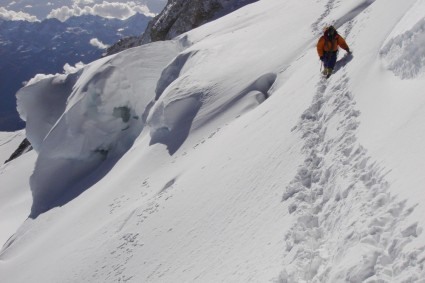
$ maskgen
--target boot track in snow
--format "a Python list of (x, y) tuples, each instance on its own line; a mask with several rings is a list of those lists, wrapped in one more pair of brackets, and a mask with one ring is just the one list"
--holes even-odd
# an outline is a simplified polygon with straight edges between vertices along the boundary
[(360, 112), (356, 110), (354, 98), (349, 89), (349, 79), (345, 73), (336, 79), (322, 80), (318, 83), (317, 92), (310, 107), (303, 113), (298, 124), (293, 128), (293, 132), (298, 133), (304, 142), (303, 149), (306, 159), (284, 193), (283, 200), (289, 202), (289, 212), (294, 215), (295, 221), (285, 238), (287, 245), (284, 268), (278, 282), (415, 282), (424, 276), (425, 247), (414, 250), (405, 249), (406, 245), (418, 237), (422, 229), (415, 223), (406, 223), (406, 217), (414, 210), (389, 192), (389, 184), (385, 179), (386, 171), (380, 164), (372, 161), (365, 148), (358, 143), (356, 136)]

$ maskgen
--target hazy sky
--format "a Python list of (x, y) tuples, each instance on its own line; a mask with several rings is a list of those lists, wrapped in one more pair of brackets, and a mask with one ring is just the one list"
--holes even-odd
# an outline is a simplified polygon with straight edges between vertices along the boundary
[(137, 12), (142, 13), (152, 13), (156, 14), (160, 12), (167, 2), (167, 0), (133, 0), (129, 1), (117, 0), (34, 0), (0, 0), (0, 18), (7, 19), (21, 19), (34, 20), (36, 18), (40, 20), (50, 17), (55, 17), (64, 20), (68, 17), (73, 15), (90, 14), (94, 14), (107, 17), (124, 18), (128, 17)]

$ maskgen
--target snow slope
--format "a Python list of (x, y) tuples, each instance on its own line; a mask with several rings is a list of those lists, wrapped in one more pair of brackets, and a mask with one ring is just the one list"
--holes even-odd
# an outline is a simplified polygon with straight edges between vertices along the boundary
[[(307, 1), (262, 0), (170, 41), (134, 48), (92, 63), (74, 75), (45, 80), (22, 89), (18, 95), (19, 111), (27, 121), (27, 134), (39, 154), (30, 182), (33, 199), (31, 215), (4, 246), (0, 255), (0, 273), (7, 282), (35, 281), (40, 282), (364, 282), (423, 282), (425, 257), (423, 173), (425, 151), (422, 127), (425, 121), (423, 61), (425, 50), (421, 49), (423, 13), (417, 13), (423, 0)], [(325, 23), (334, 23), (353, 51), (353, 55), (340, 54), (335, 73), (329, 80), (321, 79), (315, 45)], [(48, 108), (34, 107), (34, 98), (53, 95), (67, 79), (75, 78), (75, 84), (60, 93), (64, 99), (53, 104), (63, 113), (51, 113)], [(414, 72), (409, 62), (415, 62)]]
[(27, 153), (22, 157), (4, 164), (10, 157), (25, 137), (24, 130), (13, 133), (7, 132), (0, 132), (0, 208), (0, 244), (3, 245), (18, 228), (21, 224), (28, 216), (32, 202), (28, 179), (32, 172), (36, 156), (33, 152)]

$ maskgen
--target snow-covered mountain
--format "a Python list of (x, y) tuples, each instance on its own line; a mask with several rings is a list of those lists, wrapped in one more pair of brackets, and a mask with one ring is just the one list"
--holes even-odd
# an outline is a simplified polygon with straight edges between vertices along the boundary
[(53, 19), (48, 19), (41, 22), (13, 21), (6, 21), (0, 20), (0, 76), (5, 83), (0, 83), (0, 93), (2, 102), (0, 106), (0, 130), (7, 131), (21, 129), (24, 125), (16, 111), (16, 103), (15, 94), (22, 86), (22, 82), (27, 81), (37, 74), (61, 73), (66, 63), (73, 65), (79, 62), (88, 63), (101, 57), (105, 51), (101, 44), (111, 45), (123, 37), (139, 35), (144, 31), (150, 18), (141, 14), (137, 14), (126, 20), (108, 19), (96, 16), (87, 16), (73, 17), (64, 22)]
[[(425, 153), (423, 127), (425, 120), (425, 51), (422, 47), (425, 23), (423, 0), (305, 0), (261, 0), (171, 40), (152, 43), (103, 58), (69, 73), (34, 81), (18, 92), (18, 111), (27, 122), (26, 134), (35, 149), (0, 167), (0, 232), (5, 245), (0, 253), (0, 274), (5, 282), (379, 282), (421, 282), (425, 280), (424, 183)], [(333, 23), (353, 51), (352, 55), (340, 53), (334, 74), (326, 81), (320, 73), (321, 66), (315, 46), (324, 25)], [(2, 152), (23, 135), (19, 132), (0, 136)]]

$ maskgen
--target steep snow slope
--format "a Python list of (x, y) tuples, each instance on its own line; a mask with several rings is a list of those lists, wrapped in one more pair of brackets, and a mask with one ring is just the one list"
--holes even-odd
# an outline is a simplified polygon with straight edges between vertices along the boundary
[[(425, 58), (425, 51), (407, 52), (414, 42), (420, 42), (423, 16), (415, 13), (422, 0), (331, 1), (296, 1), (262, 0), (171, 41), (129, 50), (93, 63), (81, 71), (73, 88), (61, 94), (68, 97), (52, 128), (37, 137), (37, 129), (46, 129), (52, 119), (39, 119), (39, 123), (28, 123), (27, 133), (35, 142), (39, 156), (30, 182), (34, 198), (32, 215), (5, 245), (0, 256), (0, 271), (7, 282), (37, 281), (44, 282), (106, 281), (159, 282), (419, 282), (424, 280), (425, 253), (423, 176), (424, 137), (421, 130), (425, 116), (423, 109), (425, 100), (420, 91), (425, 88), (422, 60), (415, 60), (419, 66), (415, 74), (393, 53), (398, 47), (406, 57)], [(323, 26), (333, 21), (354, 51), (354, 56), (341, 55), (335, 73), (327, 82), (319, 76), (320, 66), (314, 46)], [(46, 93), (54, 87), (47, 80), (20, 91), (20, 111), (30, 120), (31, 97)], [(47, 110), (38, 108), (34, 117), (52, 117)]]
[(13, 133), (8, 133), (0, 132), (0, 228), (0, 244), (2, 246), (28, 216), (31, 205), (31, 192), (29, 186), (29, 176), (31, 175), (36, 157), (35, 153), (28, 153), (23, 157), (5, 164), (4, 163), (12, 154), (23, 140), (25, 135), (24, 131), (20, 131)]

